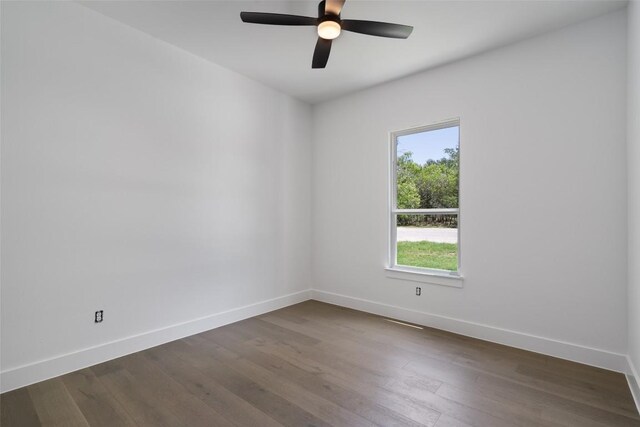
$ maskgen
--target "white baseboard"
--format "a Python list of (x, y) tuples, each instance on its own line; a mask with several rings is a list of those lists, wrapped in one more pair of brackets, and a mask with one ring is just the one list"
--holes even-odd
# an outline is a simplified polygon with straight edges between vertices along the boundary
[(294, 293), (233, 309), (185, 322), (92, 347), (6, 370), (0, 373), (0, 392), (5, 392), (81, 369), (119, 357), (222, 326), (308, 300), (310, 296), (310, 289)]
[(468, 321), (428, 313), (334, 293), (318, 290), (311, 290), (311, 298), (316, 300), (405, 321), (509, 346), (577, 362), (627, 374), (630, 373), (629, 361), (625, 355), (542, 337)]
[(630, 357), (627, 355), (628, 365), (630, 369), (630, 373), (626, 375), (630, 390), (638, 411), (640, 414), (640, 377), (637, 370)]
[(0, 392), (5, 392), (123, 356), (192, 335), (308, 300), (312, 299), (337, 305), (440, 329), (463, 335), (603, 368), (627, 374), (627, 378), (636, 403), (640, 409), (640, 390), (638, 386), (639, 377), (630, 359), (625, 355), (514, 331), (376, 302), (319, 290), (306, 290), (286, 295), (137, 335), (6, 370), (0, 373)]

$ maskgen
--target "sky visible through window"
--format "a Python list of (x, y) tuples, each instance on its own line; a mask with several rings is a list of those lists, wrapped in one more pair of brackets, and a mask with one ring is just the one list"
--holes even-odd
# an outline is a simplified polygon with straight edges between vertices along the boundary
[(452, 127), (418, 133), (397, 137), (397, 153), (398, 157), (407, 152), (411, 152), (413, 161), (422, 166), (428, 159), (439, 160), (444, 157), (448, 157), (443, 150), (446, 148), (457, 148), (459, 141), (459, 126)]

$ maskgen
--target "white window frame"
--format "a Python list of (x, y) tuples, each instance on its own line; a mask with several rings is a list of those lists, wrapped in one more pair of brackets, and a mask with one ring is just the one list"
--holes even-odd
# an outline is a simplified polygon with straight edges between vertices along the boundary
[[(444, 209), (397, 209), (397, 143), (398, 137), (453, 127), (458, 127), (460, 133), (460, 118), (455, 118), (429, 125), (391, 132), (390, 139), (389, 210), (389, 262), (386, 268), (388, 277), (398, 279), (438, 284), (457, 287), (461, 287), (462, 274), (461, 239), (460, 241), (461, 220), (460, 203), (461, 199), (460, 188), (460, 178), (458, 182), (459, 207)], [(457, 233), (458, 247), (458, 270), (454, 271), (397, 265), (397, 223), (396, 216), (403, 214), (452, 214), (457, 215), (458, 223)], [(458, 147), (460, 153), (460, 136), (459, 132)], [(462, 172), (459, 171), (459, 178)]]

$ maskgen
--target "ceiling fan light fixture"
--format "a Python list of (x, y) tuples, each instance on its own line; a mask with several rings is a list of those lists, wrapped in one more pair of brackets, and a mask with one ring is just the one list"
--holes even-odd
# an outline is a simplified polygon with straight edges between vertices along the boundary
[(341, 31), (341, 27), (339, 23), (335, 21), (331, 20), (327, 20), (320, 23), (317, 28), (318, 36), (324, 39), (328, 40), (332, 40), (336, 38), (340, 35)]

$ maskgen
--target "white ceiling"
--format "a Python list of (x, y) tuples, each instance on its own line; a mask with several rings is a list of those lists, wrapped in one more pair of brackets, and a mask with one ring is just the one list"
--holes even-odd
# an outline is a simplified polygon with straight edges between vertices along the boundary
[(342, 18), (386, 21), (415, 26), (412, 35), (406, 40), (380, 38), (345, 32), (334, 42), (327, 69), (311, 70), (311, 61), (316, 39), (316, 27), (291, 27), (249, 24), (241, 23), (239, 11), (256, 11), (317, 16), (317, 1), (294, 1), (101, 1), (81, 2), (86, 6), (171, 44), (308, 102), (314, 103), (440, 65), (609, 12), (625, 6), (626, 0), (534, 1), (417, 1), (381, 1), (347, 0), (342, 12)]

